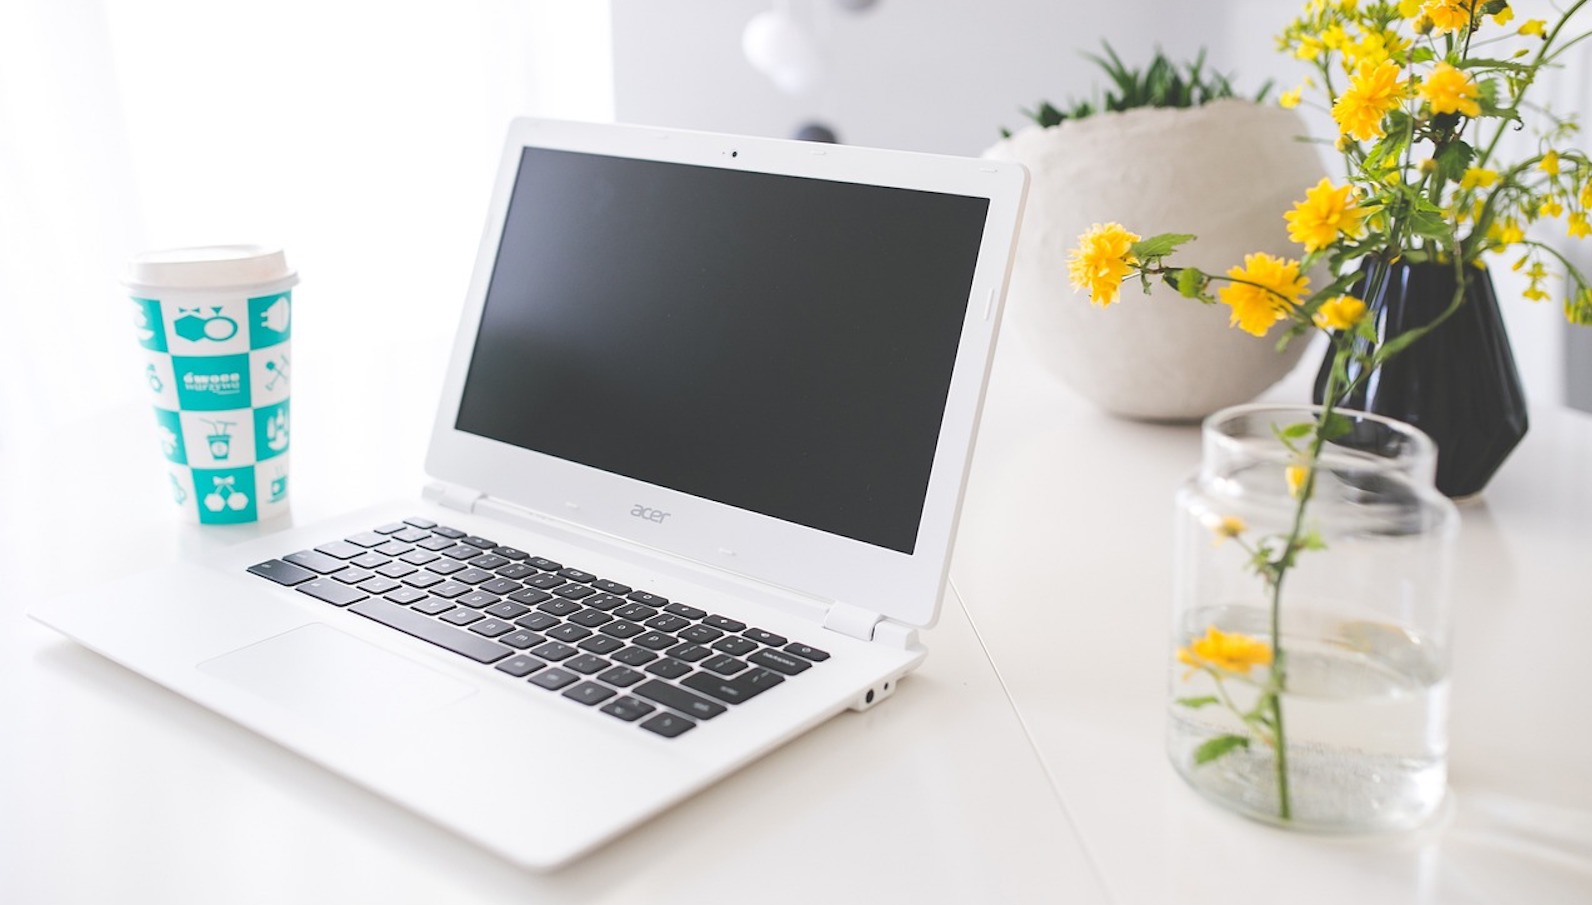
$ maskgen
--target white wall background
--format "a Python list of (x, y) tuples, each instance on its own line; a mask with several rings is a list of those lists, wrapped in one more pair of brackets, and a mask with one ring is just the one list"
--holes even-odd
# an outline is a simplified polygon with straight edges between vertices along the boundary
[[(1107, 40), (1129, 62), (1141, 61), (1158, 45), (1176, 59), (1190, 59), (1204, 46), (1217, 70), (1235, 75), (1240, 90), (1255, 90), (1269, 78), (1277, 82), (1271, 96), (1302, 79), (1306, 68), (1276, 52), (1273, 38), (1304, 4), (1282, 0), (1205, 0), (1195, 3), (1124, 0), (1108, 4), (1078, 0), (880, 0), (866, 11), (849, 12), (836, 0), (613, 0), (616, 117), (622, 121), (790, 137), (807, 120), (828, 122), (845, 142), (957, 154), (978, 154), (998, 139), (1000, 126), (1015, 129), (1025, 122), (1018, 109), (1093, 93), (1096, 67), (1082, 56)], [(1505, 268), (1494, 271), (1520, 369), (1534, 404), (1551, 404), (1564, 399), (1566, 329), (1556, 307), (1517, 301), (1524, 282)], [(751, 17), (779, 5), (814, 31), (824, 49), (826, 77), (812, 94), (787, 96), (748, 63), (741, 51), (741, 35)], [(1592, 108), (1592, 48), (1574, 66), (1553, 76), (1550, 95), (1555, 110), (1578, 110), (1584, 122)], [(1549, 0), (1516, 0), (1517, 21), (1551, 15)], [(1335, 135), (1326, 116), (1318, 114), (1314, 135)], [(1592, 250), (1581, 242), (1582, 261), (1592, 263)]]

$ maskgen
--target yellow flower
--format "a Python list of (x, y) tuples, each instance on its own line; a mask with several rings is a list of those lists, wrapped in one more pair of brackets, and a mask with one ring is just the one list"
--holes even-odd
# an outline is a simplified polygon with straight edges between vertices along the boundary
[(1314, 252), (1336, 241), (1340, 234), (1352, 238), (1357, 238), (1365, 232), (1362, 221), (1368, 212), (1353, 204), (1353, 190), (1351, 186), (1334, 187), (1329, 178), (1323, 178), (1317, 185), (1307, 190), (1306, 197), (1285, 214), (1290, 239), (1303, 245), (1307, 253)]
[(1198, 668), (1208, 667), (1225, 672), (1246, 675), (1256, 666), (1269, 666), (1274, 658), (1269, 644), (1257, 638), (1237, 633), (1225, 633), (1211, 625), (1204, 636), (1194, 640), (1186, 647), (1178, 650), (1177, 659), (1184, 664)]
[(1458, 112), (1471, 118), (1480, 115), (1480, 108), (1476, 100), (1478, 89), (1476, 85), (1465, 73), (1446, 63), (1439, 62), (1433, 69), (1420, 88), (1420, 96), (1429, 103), (1434, 113), (1443, 114)]
[(1514, 14), (1512, 8), (1506, 4), (1504, 7), (1492, 16), (1495, 23), (1501, 26), (1506, 24), (1513, 19)]
[(1470, 27), (1474, 18), (1475, 0), (1428, 0), (1421, 9), (1431, 19), (1438, 34), (1464, 30)]
[(1563, 208), (1561, 203), (1556, 199), (1550, 196), (1542, 204), (1539, 209), (1539, 216), (1550, 218), (1555, 218), (1559, 216), (1563, 213)]
[(1539, 164), (1539, 168), (1550, 176), (1557, 176), (1561, 173), (1561, 168), (1559, 156), (1556, 151), (1550, 150), (1543, 155)]
[(1302, 99), (1302, 87), (1297, 87), (1282, 93), (1279, 99), (1280, 106), (1286, 109), (1292, 109), (1297, 107)]
[(1541, 261), (1536, 261), (1526, 270), (1526, 275), (1530, 281), (1530, 285), (1521, 293), (1525, 298), (1532, 301), (1543, 301), (1549, 298), (1548, 293), (1543, 289), (1542, 284), (1549, 276), (1547, 269)]
[(1519, 35), (1533, 35), (1546, 38), (1546, 24), (1545, 20), (1539, 19), (1532, 19), (1525, 22), (1518, 30)]
[(1570, 214), (1567, 223), (1567, 231), (1569, 236), (1573, 238), (1584, 238), (1592, 234), (1592, 226), (1589, 226), (1588, 217), (1586, 211), (1577, 211)]
[(1290, 496), (1297, 498), (1302, 490), (1309, 476), (1309, 470), (1305, 465), (1289, 465), (1285, 470), (1285, 478)]
[(1494, 241), (1501, 248), (1520, 243), (1524, 240), (1524, 231), (1519, 222), (1511, 218), (1500, 222), (1494, 222), (1488, 231), (1488, 238)]
[(1342, 295), (1324, 302), (1316, 312), (1313, 318), (1314, 323), (1323, 330), (1348, 330), (1354, 327), (1365, 315), (1367, 308), (1365, 302), (1352, 296)]
[(1460, 190), (1466, 190), (1490, 187), (1498, 180), (1498, 172), (1489, 169), (1472, 167), (1467, 169), (1460, 182)]
[(1409, 19), (1413, 19), (1421, 15), (1422, 6), (1424, 5), (1424, 0), (1400, 0), (1398, 7), (1399, 14), (1402, 18)]
[(1241, 518), (1234, 516), (1224, 516), (1212, 525), (1211, 529), (1217, 542), (1230, 538), (1235, 538), (1242, 534), (1247, 529), (1247, 525)]
[(1582, 187), (1579, 197), (1579, 202), (1582, 207), (1592, 208), (1592, 181), (1590, 181)]
[(1383, 117), (1397, 107), (1404, 97), (1404, 88), (1399, 79), (1399, 67), (1391, 61), (1385, 61), (1375, 66), (1361, 66), (1347, 87), (1332, 107), (1332, 114), (1342, 134), (1364, 141), (1384, 136)]
[(1068, 264), (1071, 285), (1077, 290), (1086, 291), (1095, 305), (1103, 307), (1117, 301), (1121, 282), (1129, 275), (1136, 260), (1131, 253), (1131, 246), (1141, 238), (1115, 222), (1094, 225), (1080, 237), (1078, 246), (1069, 253)]
[(1326, 49), (1320, 39), (1310, 35), (1303, 35), (1300, 40), (1299, 46), (1295, 52), (1297, 58), (1306, 61), (1313, 61)]
[(1265, 253), (1246, 255), (1243, 267), (1232, 267), (1226, 275), (1235, 281), (1221, 289), (1218, 294), (1219, 300), (1232, 309), (1230, 323), (1253, 335), (1264, 336), (1270, 327), (1287, 316), (1298, 304), (1307, 291), (1310, 278), (1299, 274), (1299, 261), (1281, 259)]

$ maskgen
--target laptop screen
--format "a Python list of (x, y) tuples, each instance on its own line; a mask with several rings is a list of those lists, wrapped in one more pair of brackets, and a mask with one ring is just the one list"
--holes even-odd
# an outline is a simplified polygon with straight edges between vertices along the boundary
[(520, 163), (455, 421), (457, 430), (902, 553), (913, 553), (989, 202), (984, 198), (527, 147)]

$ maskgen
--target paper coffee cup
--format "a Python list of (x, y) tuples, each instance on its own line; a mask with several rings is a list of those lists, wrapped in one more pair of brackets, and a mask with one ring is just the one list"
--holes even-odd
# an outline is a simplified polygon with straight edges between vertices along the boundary
[(137, 338), (143, 350), (142, 381), (149, 394), (172, 497), (184, 517), (205, 524), (235, 524), (269, 518), (287, 512), (290, 421), (292, 287), (299, 281), (280, 249), (253, 245), (226, 245), (150, 251), (132, 257), (123, 284), (130, 297)]

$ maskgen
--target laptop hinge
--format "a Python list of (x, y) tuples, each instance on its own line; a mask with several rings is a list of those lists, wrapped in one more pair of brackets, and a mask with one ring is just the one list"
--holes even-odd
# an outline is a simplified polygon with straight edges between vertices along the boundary
[(436, 484), (427, 489), (436, 493), (434, 501), (442, 507), (466, 513), (472, 513), (477, 502), (484, 498), (485, 494), (468, 488), (445, 484)]
[(880, 614), (843, 602), (836, 601), (830, 605), (823, 622), (824, 627), (867, 642), (873, 640), (875, 628), (882, 618)]

